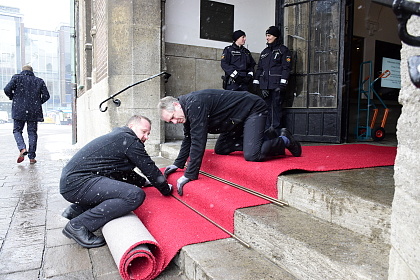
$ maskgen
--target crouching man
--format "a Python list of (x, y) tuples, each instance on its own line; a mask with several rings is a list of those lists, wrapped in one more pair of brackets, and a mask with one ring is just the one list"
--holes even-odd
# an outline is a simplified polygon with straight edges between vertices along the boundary
[(294, 139), (291, 133), (285, 128), (281, 129), (281, 135), (273, 139), (266, 139), (264, 134), (267, 115), (267, 106), (263, 99), (251, 93), (244, 91), (233, 91), (213, 89), (207, 89), (189, 93), (178, 98), (168, 96), (161, 99), (158, 106), (162, 120), (176, 124), (184, 124), (184, 136), (178, 156), (173, 165), (167, 167), (164, 172), (165, 178), (179, 168), (184, 168), (186, 162), (189, 157), (189, 163), (183, 176), (177, 180), (177, 190), (179, 194), (183, 195), (183, 186), (190, 181), (197, 179), (205, 150), (208, 133), (220, 134), (215, 146), (215, 154), (227, 155), (235, 151), (243, 151), (245, 161), (263, 161), (271, 157), (285, 154), (286, 147), (294, 157), (300, 157), (302, 152), (300, 143)]
[[(63, 169), (60, 181), (60, 192), (65, 199), (72, 203), (61, 215), (70, 220), (63, 229), (63, 234), (69, 238), (74, 239), (77, 243), (86, 248), (93, 248), (102, 246), (106, 244), (104, 237), (96, 236), (93, 232), (105, 225), (109, 221), (124, 215), (138, 208), (144, 202), (145, 194), (141, 187), (146, 186), (154, 186), (164, 195), (171, 195), (172, 188), (145, 150), (144, 142), (148, 139), (151, 128), (151, 123), (149, 119), (143, 116), (135, 115), (129, 119), (126, 126), (116, 128), (111, 132), (95, 139), (78, 151)], [(135, 167), (139, 168), (141, 172), (148, 178), (146, 179), (134, 171)]]

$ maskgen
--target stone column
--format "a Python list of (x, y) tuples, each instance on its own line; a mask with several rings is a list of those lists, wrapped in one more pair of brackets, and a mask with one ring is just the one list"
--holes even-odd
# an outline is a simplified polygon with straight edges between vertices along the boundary
[[(162, 0), (114, 0), (108, 2), (107, 8), (108, 12), (108, 75), (109, 91), (111, 95), (134, 83), (159, 73), (163, 70), (162, 61)], [(163, 75), (135, 86), (118, 96), (122, 103), (120, 107), (115, 107), (110, 101), (108, 109), (112, 127), (120, 126), (133, 114), (145, 115), (152, 120), (152, 131), (149, 139), (146, 143), (146, 148), (150, 155), (157, 155), (159, 151), (159, 144), (164, 141), (163, 124), (158, 117), (157, 104), (163, 93)]]
[[(398, 150), (395, 165), (395, 193), (392, 206), (391, 229), (391, 246), (389, 269), (389, 279), (396, 280), (405, 279), (403, 280), (420, 279), (420, 89), (415, 87), (411, 82), (408, 70), (408, 58), (414, 55), (420, 55), (420, 47), (414, 47), (403, 44), (401, 55), (401, 89), (399, 97), (399, 102), (403, 106), (401, 115), (398, 121), (397, 128)], [(408, 24), (408, 32), (417, 36), (420, 34), (420, 18), (413, 15)]]

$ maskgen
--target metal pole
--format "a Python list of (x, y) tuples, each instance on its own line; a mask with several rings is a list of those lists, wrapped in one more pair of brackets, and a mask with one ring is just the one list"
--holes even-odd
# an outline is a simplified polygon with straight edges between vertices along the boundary
[(193, 211), (198, 214), (205, 219), (223, 231), (228, 234), (233, 238), (235, 239), (243, 245), (248, 248), (250, 248), (250, 245), (236, 236), (235, 235), (213, 221), (209, 218), (192, 207), (179, 198), (171, 194), (172, 198), (173, 197)]
[(288, 206), (288, 203), (282, 201), (271, 197), (262, 193), (256, 191), (239, 185), (221, 178), (216, 176), (200, 170), (199, 173), (203, 175), (221, 182), (225, 183), (229, 185), (256, 196), (262, 198), (275, 204), (279, 206)]

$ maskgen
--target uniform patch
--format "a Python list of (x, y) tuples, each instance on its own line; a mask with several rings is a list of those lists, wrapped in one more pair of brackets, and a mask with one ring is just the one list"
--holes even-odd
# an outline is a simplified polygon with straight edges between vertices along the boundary
[(221, 58), (222, 59), (224, 59), (225, 55), (224, 57), (224, 53)]
[(286, 57), (286, 62), (290, 63), (291, 61), (291, 57), (289, 56)]

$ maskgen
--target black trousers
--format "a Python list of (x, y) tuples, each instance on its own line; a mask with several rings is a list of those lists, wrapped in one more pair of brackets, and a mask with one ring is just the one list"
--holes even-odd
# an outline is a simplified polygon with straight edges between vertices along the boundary
[(122, 216), (138, 208), (143, 202), (145, 198), (145, 194), (143, 190), (137, 186), (132, 184), (108, 178), (109, 177), (92, 178), (82, 186), (72, 191), (62, 194), (65, 199), (84, 211), (82, 214), (72, 220), (72, 222), (83, 225), (89, 230), (93, 232), (105, 225), (108, 222), (114, 219)]
[(269, 90), (270, 94), (263, 100), (266, 102), (268, 110), (268, 115), (266, 123), (266, 129), (273, 128), (277, 134), (278, 135), (280, 135), (280, 131), (282, 127), (283, 107), (284, 95), (281, 91), (272, 89), (273, 90)]
[(266, 139), (264, 134), (267, 116), (267, 113), (252, 113), (246, 120), (243, 126), (238, 126), (233, 130), (225, 133), (221, 133), (215, 145), (215, 154), (227, 155), (235, 151), (243, 151), (245, 160), (248, 161), (262, 161), (270, 157), (285, 154), (285, 145), (281, 137), (277, 137), (273, 139), (269, 140)]

